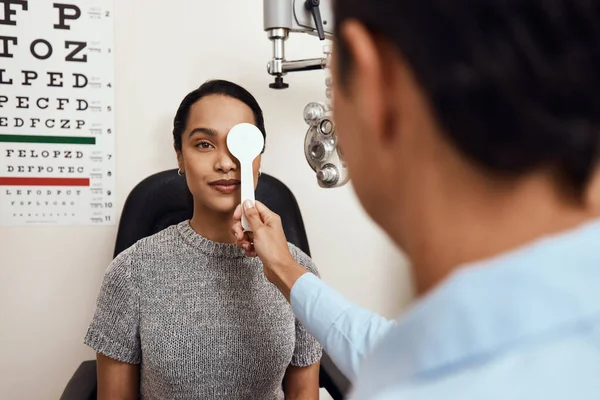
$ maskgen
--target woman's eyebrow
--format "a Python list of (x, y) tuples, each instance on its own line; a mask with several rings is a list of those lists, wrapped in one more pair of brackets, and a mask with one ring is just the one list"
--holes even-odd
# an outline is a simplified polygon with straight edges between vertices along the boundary
[(218, 133), (215, 129), (199, 127), (194, 129), (189, 133), (188, 138), (192, 137), (195, 134), (203, 134), (214, 137), (218, 135)]

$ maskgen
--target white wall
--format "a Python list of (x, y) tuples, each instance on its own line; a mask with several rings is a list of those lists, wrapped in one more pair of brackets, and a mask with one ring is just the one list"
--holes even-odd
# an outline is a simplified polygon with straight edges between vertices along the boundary
[[(262, 2), (242, 0), (117, 0), (116, 4), (117, 110), (117, 177), (119, 208), (135, 184), (150, 174), (176, 165), (172, 150), (171, 123), (178, 104), (186, 93), (211, 77), (234, 80), (253, 92), (264, 108), (268, 133), (267, 150), (262, 170), (283, 180), (295, 193), (303, 212), (313, 255), (325, 280), (356, 303), (390, 317), (400, 312), (412, 296), (407, 265), (399, 253), (361, 210), (349, 186), (333, 190), (320, 189), (304, 159), (302, 147), (306, 127), (302, 118), (303, 107), (309, 102), (324, 99), (323, 72), (304, 73), (287, 77), (291, 87), (288, 91), (272, 91), (265, 67), (271, 53), (270, 43), (262, 30)], [(94, 356), (82, 343), (103, 273), (111, 258), (117, 227), (50, 228), (13, 228), (0, 230), (0, 399), (57, 399), (64, 386), (80, 362)], [(320, 54), (320, 44), (315, 38), (299, 35), (288, 41), (288, 58), (314, 57)]]

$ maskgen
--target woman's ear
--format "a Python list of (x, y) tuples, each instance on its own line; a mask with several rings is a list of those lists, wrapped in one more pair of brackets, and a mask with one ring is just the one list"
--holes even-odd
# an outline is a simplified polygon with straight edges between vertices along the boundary
[(261, 154), (257, 156), (253, 162), (253, 172), (258, 174), (260, 177), (262, 165), (262, 154)]
[(177, 157), (178, 166), (179, 172), (180, 170), (182, 174), (183, 173), (185, 172), (183, 159), (183, 155), (181, 150), (175, 149)]

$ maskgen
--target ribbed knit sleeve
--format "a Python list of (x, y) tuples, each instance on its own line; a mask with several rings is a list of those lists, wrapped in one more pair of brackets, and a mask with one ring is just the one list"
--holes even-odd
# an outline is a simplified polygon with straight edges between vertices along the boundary
[(83, 342), (99, 353), (119, 361), (132, 364), (139, 364), (141, 360), (141, 352), (139, 336), (139, 296), (133, 275), (132, 258), (133, 248), (130, 248), (115, 258), (106, 271), (98, 298), (94, 315)]
[[(295, 348), (291, 363), (293, 366), (304, 367), (314, 364), (320, 360), (322, 356), (322, 347), (313, 336), (309, 334), (302, 324), (296, 319), (296, 337)], [(318, 270), (311, 258), (307, 256), (304, 252), (295, 246), (291, 244), (289, 246), (292, 255), (297, 263), (301, 265), (314, 275), (320, 277)]]

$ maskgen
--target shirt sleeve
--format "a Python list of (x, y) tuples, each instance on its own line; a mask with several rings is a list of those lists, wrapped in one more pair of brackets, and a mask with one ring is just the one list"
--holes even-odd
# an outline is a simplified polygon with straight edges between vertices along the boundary
[(132, 249), (128, 249), (115, 258), (106, 271), (97, 300), (95, 312), (83, 342), (99, 353), (119, 361), (131, 364), (139, 364), (141, 360), (141, 350), (139, 336), (139, 323), (138, 292), (132, 274)]
[(304, 274), (294, 285), (291, 291), (291, 302), (292, 308), (297, 318), (320, 343), (336, 365), (351, 382), (355, 380), (361, 362), (377, 342), (395, 325), (395, 321), (391, 321), (353, 304), (312, 274)]
[[(296, 317), (296, 327), (295, 331), (296, 337), (294, 354), (292, 358), (291, 365), (299, 367), (309, 366), (319, 362), (322, 356), (322, 347), (314, 336), (313, 337)], [(291, 252), (296, 261), (316, 277), (319, 277), (319, 273), (317, 268), (309, 257), (299, 249), (292, 245), (290, 245)]]

